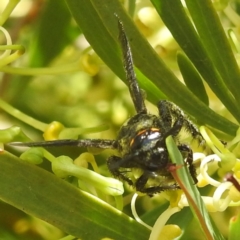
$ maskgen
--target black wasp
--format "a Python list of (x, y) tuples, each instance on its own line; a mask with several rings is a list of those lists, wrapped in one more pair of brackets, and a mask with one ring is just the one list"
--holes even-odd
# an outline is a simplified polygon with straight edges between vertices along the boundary
[(151, 196), (156, 193), (166, 190), (172, 190), (179, 189), (179, 187), (168, 170), (168, 168), (171, 163), (165, 143), (166, 138), (171, 135), (175, 140), (179, 150), (186, 159), (186, 164), (195, 183), (197, 182), (195, 168), (193, 165), (193, 152), (189, 146), (178, 141), (179, 132), (184, 128), (188, 134), (201, 143), (204, 141), (200, 133), (194, 125), (184, 114), (181, 109), (172, 103), (166, 100), (161, 100), (157, 105), (160, 116), (149, 114), (147, 111), (142, 94), (137, 81), (133, 67), (132, 55), (128, 40), (126, 36), (122, 22), (118, 19), (119, 37), (123, 54), (123, 63), (130, 93), (137, 114), (130, 118), (120, 129), (116, 140), (96, 139), (70, 140), (61, 140), (41, 142), (23, 143), (16, 143), (15, 145), (35, 147), (33, 146), (41, 146), (45, 147), (56, 146), (64, 146), (91, 147), (106, 149), (117, 149), (120, 156), (111, 156), (107, 161), (107, 165), (113, 176), (133, 186), (138, 191)]

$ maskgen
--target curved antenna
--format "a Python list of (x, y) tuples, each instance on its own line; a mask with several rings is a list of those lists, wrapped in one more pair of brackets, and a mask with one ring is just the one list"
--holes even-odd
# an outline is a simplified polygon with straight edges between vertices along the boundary
[(99, 139), (87, 139), (77, 140), (66, 139), (62, 140), (58, 140), (37, 142), (20, 142), (8, 143), (8, 145), (24, 147), (51, 147), (62, 146), (81, 147), (86, 147), (106, 149), (115, 149), (117, 148), (115, 140)]
[(126, 75), (126, 78), (128, 82), (130, 94), (136, 111), (138, 113), (147, 113), (147, 111), (141, 91), (141, 90), (137, 81), (136, 76), (134, 71), (133, 62), (131, 49), (124, 29), (123, 24), (117, 15), (115, 14), (118, 20), (119, 36), (119, 40), (121, 44), (123, 59), (123, 64)]

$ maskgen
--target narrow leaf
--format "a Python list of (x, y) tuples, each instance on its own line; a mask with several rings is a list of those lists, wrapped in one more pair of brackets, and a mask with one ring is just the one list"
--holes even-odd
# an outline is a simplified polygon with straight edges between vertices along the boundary
[(171, 136), (166, 139), (167, 150), (168, 149), (170, 157), (173, 163), (177, 166), (183, 166), (176, 170), (176, 173), (179, 178), (181, 182), (178, 182), (179, 184), (181, 183), (183, 186), (180, 185), (183, 190), (184, 188), (184, 192), (188, 200), (189, 206), (190, 206), (194, 216), (198, 220), (199, 224), (205, 235), (206, 239), (211, 240), (216, 240), (214, 239), (223, 240), (225, 239), (223, 237), (217, 228), (213, 225), (204, 203), (199, 192), (197, 188), (193, 183), (193, 180), (189, 172), (185, 166), (184, 168), (185, 164), (183, 158), (176, 145), (172, 137)]
[(190, 0), (185, 0), (187, 6), (200, 37), (202, 42), (215, 66), (222, 77), (225, 83), (231, 91), (235, 98), (239, 107), (240, 101), (240, 73), (239, 68), (226, 35), (222, 26), (220, 20), (211, 0), (198, 0), (194, 1)]
[[(189, 58), (193, 63), (206, 82), (208, 83), (210, 87), (226, 107), (239, 122), (240, 118), (239, 104), (237, 104), (231, 93), (225, 84), (214, 64), (208, 54), (207, 50), (205, 49), (205, 45), (203, 45), (202, 40), (198, 35), (193, 25), (187, 15), (184, 9), (180, 0), (151, 0), (162, 19), (178, 43)], [(191, 1), (194, 2), (199, 2), (197, 1)], [(213, 38), (215, 36), (210, 36)], [(204, 15), (204, 11), (202, 14)]]
[(46, 66), (50, 62), (58, 55), (59, 55), (64, 48), (69, 42), (73, 40), (75, 36), (69, 33), (73, 30), (70, 25), (71, 21), (71, 15), (68, 10), (65, 1), (52, 0), (46, 2), (42, 11), (41, 21), (37, 24), (32, 41), (32, 46), (29, 48), (31, 49), (30, 54), (30, 65), (39, 67)]
[(27, 163), (6, 152), (1, 152), (0, 159), (0, 167), (1, 171), (0, 178), (0, 199), (31, 215), (46, 221), (67, 233), (82, 239), (100, 239), (106, 237), (119, 240), (124, 239), (134, 240), (137, 239), (147, 239), (150, 231), (129, 217), (115, 209), (106, 203), (91, 195), (80, 190), (68, 183), (58, 178), (54, 175), (36, 166)]
[(177, 57), (178, 65), (185, 83), (188, 87), (194, 94), (196, 96), (204, 103), (207, 105), (209, 105), (209, 101), (208, 96), (205, 89), (203, 82), (200, 75), (189, 59), (183, 54), (182, 53), (178, 53)]
[(229, 232), (229, 234), (228, 239), (231, 240), (238, 240), (240, 235), (240, 230), (239, 226), (240, 224), (240, 216), (239, 214), (235, 216), (230, 219)]

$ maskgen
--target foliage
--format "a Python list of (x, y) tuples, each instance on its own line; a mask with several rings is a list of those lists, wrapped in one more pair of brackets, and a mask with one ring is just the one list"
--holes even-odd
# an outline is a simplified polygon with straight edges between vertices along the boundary
[[(0, 204), (1, 212), (0, 239), (7, 239), (108, 239), (173, 239), (177, 237), (183, 239), (217, 239), (237, 239), (239, 216), (237, 208), (240, 203), (240, 195), (238, 190), (239, 170), (239, 138), (238, 123), (240, 119), (240, 76), (238, 64), (239, 42), (239, 1), (184, 0), (153, 0), (129, 1), (109, 0), (102, 1), (96, 0), (68, 0), (28, 1), (10, 0), (8, 4), (1, 3), (3, 9), (0, 18), (0, 29), (3, 33), (0, 49), (3, 53), (0, 60), (1, 78), (1, 124), (0, 139), (3, 144), (0, 159)], [(107, 138), (114, 139), (119, 128), (130, 115), (134, 114), (133, 107), (126, 88), (119, 79), (126, 82), (122, 62), (121, 51), (118, 40), (117, 20), (115, 14), (121, 19), (131, 46), (137, 78), (141, 87), (146, 93), (148, 105), (152, 112), (157, 111), (153, 106), (161, 99), (168, 99), (174, 102), (190, 116), (200, 127), (201, 132), (207, 143), (207, 150), (193, 144), (195, 165), (198, 165), (198, 184), (194, 187), (185, 168), (181, 167), (183, 160), (171, 139), (166, 139), (170, 157), (177, 167), (172, 169), (172, 173), (181, 186), (182, 190), (158, 194), (151, 199), (145, 196), (138, 200), (137, 211), (144, 222), (143, 226), (134, 209), (133, 214), (137, 220), (131, 219), (130, 204), (132, 190), (126, 185), (124, 196), (122, 183), (110, 177), (106, 165), (106, 158), (112, 154), (112, 150), (100, 152), (90, 148), (88, 153), (82, 149), (66, 147), (46, 149), (36, 148), (25, 150), (5, 144), (20, 141), (20, 142), (41, 140), (43, 132), (43, 140), (89, 138)], [(237, 181), (232, 183), (223, 180), (228, 172)], [(46, 221), (49, 225), (39, 219)]]

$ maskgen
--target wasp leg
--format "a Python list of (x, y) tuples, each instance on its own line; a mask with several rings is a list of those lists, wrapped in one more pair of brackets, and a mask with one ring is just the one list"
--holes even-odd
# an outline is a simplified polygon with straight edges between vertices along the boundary
[(172, 117), (169, 106), (166, 102), (167, 101), (163, 100), (158, 103), (158, 105), (159, 115), (161, 119), (161, 124), (163, 125), (164, 129), (168, 130), (171, 129), (173, 120)]
[(180, 116), (174, 123), (172, 127), (168, 129), (167, 130), (163, 135), (163, 139), (166, 139), (169, 135), (170, 137), (170, 135), (174, 137), (178, 135), (178, 134), (181, 130), (183, 126), (183, 118)]
[(186, 158), (186, 162), (188, 166), (188, 168), (192, 178), (193, 178), (194, 183), (197, 184), (198, 182), (196, 175), (197, 175), (196, 172), (195, 166), (193, 164), (193, 154), (192, 150), (188, 145), (182, 144), (178, 146), (178, 149), (182, 152), (186, 152), (187, 154)]
[(157, 193), (168, 190), (173, 190), (180, 189), (180, 188), (177, 184), (167, 185), (148, 187), (145, 186), (149, 178), (154, 177), (154, 173), (150, 171), (144, 171), (144, 172), (141, 176), (136, 182), (136, 190), (140, 192), (145, 193), (151, 197), (152, 196), (156, 193)]
[(161, 100), (158, 104), (159, 113), (164, 122), (168, 123), (167, 124), (167, 126), (168, 128), (170, 123), (172, 125), (174, 121), (178, 120), (180, 117), (182, 120), (182, 126), (186, 129), (188, 133), (190, 133), (193, 138), (196, 139), (202, 146), (205, 142), (205, 141), (195, 125), (191, 122), (181, 109), (173, 103), (169, 101), (165, 100)]
[(121, 168), (127, 168), (124, 166), (124, 162), (125, 162), (121, 157), (115, 156), (111, 156), (107, 161), (108, 168), (110, 172), (111, 172), (114, 177), (118, 178), (123, 181), (126, 181), (129, 185), (133, 185), (133, 183), (131, 179), (124, 175), (124, 172), (119, 170)]

